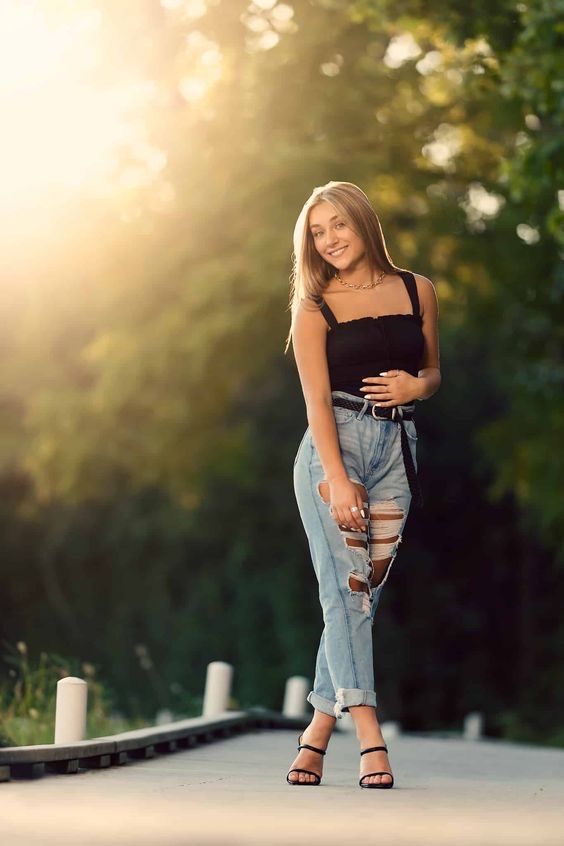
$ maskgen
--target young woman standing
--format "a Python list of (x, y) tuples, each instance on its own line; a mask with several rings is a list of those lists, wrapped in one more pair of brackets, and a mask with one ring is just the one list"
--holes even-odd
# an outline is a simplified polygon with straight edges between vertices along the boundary
[(397, 551), (412, 499), (421, 504), (416, 458), (415, 401), (431, 397), (440, 387), (437, 295), (430, 279), (394, 266), (388, 253), (379, 220), (367, 196), (352, 182), (331, 182), (314, 190), (299, 215), (294, 232), (294, 262), (291, 298), (292, 324), (286, 349), (292, 339), (309, 423), (294, 461), (294, 489), (317, 577), (324, 624), (317, 655), (314, 685), (307, 698), (315, 710), (311, 722), (300, 737), (297, 755), (286, 778), (291, 785), (315, 785), (321, 782), (321, 765), (336, 719), (348, 710), (354, 721), (361, 754), (360, 787), (392, 788), (394, 781), (378, 719), (373, 667), (372, 632), (374, 614)]

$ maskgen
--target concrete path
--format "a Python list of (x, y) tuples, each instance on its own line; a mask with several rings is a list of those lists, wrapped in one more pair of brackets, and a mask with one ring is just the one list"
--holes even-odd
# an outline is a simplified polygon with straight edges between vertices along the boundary
[(232, 846), (315, 844), (346, 846), (354, 842), (399, 846), (564, 846), (564, 750), (488, 741), (475, 742), (404, 735), (388, 742), (396, 786), (390, 790), (362, 790), (357, 786), (359, 762), (356, 737), (347, 732), (334, 733), (326, 759), (321, 787), (295, 787), (285, 784), (285, 774), (295, 754), (297, 732), (270, 730), (244, 734), (197, 748), (105, 770), (48, 776), (37, 781), (13, 781), (0, 785), (0, 843), (4, 846), (97, 846), (103, 844)]

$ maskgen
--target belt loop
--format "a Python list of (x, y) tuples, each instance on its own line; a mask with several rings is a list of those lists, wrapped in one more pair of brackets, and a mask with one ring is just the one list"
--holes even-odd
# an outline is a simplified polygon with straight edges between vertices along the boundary
[(357, 416), (357, 419), (360, 420), (362, 419), (367, 409), (369, 404), (369, 400), (365, 397), (363, 406), (360, 410)]

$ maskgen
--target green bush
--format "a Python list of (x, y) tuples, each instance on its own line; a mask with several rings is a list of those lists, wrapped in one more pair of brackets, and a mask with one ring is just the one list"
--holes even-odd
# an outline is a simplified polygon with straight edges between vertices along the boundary
[(95, 666), (89, 663), (41, 652), (36, 666), (30, 660), (26, 643), (20, 640), (15, 647), (8, 644), (9, 651), (4, 657), (7, 664), (11, 665), (8, 671), (9, 681), (0, 682), (0, 747), (54, 743), (56, 691), (58, 679), (70, 676), (76, 676), (86, 679), (88, 686), (88, 702), (86, 739), (113, 734), (147, 725), (147, 721), (141, 717), (126, 718), (113, 712), (111, 695), (97, 676)]

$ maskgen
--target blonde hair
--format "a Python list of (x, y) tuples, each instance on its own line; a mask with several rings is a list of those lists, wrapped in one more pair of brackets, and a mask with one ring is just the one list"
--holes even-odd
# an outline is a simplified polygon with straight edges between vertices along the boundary
[(379, 219), (366, 194), (357, 186), (351, 182), (331, 181), (325, 185), (315, 188), (303, 207), (295, 224), (293, 236), (292, 270), (290, 276), (290, 293), (291, 325), (284, 350), (286, 354), (291, 341), (294, 318), (301, 300), (305, 298), (312, 301), (312, 307), (319, 307), (321, 303), (321, 295), (336, 270), (316, 250), (309, 226), (309, 214), (312, 208), (324, 201), (331, 203), (339, 214), (345, 217), (351, 227), (364, 242), (367, 258), (372, 271), (378, 268), (391, 272), (396, 272), (402, 269), (395, 266), (388, 252)]

